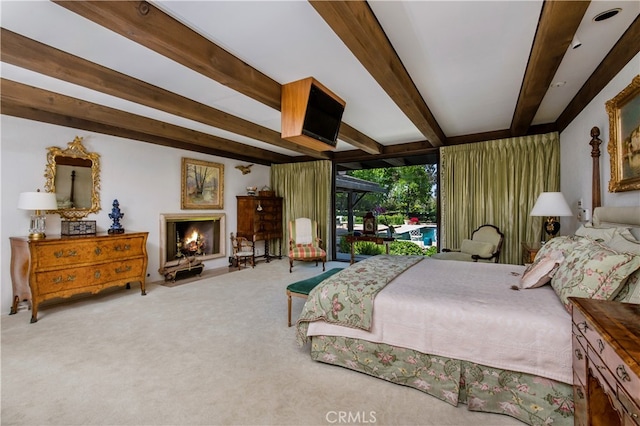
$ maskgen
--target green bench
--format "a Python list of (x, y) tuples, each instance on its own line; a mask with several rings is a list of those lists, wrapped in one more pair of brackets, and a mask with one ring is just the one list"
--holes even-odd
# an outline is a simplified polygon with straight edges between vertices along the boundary
[(316, 276), (290, 284), (286, 287), (286, 292), (288, 299), (288, 326), (291, 327), (291, 318), (292, 296), (300, 297), (306, 299), (311, 290), (327, 278), (342, 270), (342, 268), (334, 268)]

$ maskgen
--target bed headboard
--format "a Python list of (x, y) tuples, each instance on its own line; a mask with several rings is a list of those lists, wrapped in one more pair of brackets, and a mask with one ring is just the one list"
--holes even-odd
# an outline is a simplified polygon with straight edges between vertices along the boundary
[(632, 206), (628, 207), (599, 207), (594, 209), (593, 218), (593, 225), (597, 227), (640, 227), (640, 206)]

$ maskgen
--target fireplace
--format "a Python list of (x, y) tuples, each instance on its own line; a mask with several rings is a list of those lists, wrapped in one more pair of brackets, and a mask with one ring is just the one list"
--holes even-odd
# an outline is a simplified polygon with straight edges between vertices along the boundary
[(225, 213), (200, 213), (198, 214), (160, 214), (160, 229), (160, 268), (162, 269), (166, 263), (181, 259), (194, 257), (201, 261), (226, 257), (225, 243), (226, 239), (225, 218)]

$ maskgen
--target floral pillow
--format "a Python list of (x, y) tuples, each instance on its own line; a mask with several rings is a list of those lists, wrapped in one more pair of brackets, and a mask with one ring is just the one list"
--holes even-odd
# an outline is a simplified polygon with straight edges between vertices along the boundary
[(613, 300), (621, 302), (629, 303), (640, 304), (640, 269), (638, 269), (629, 276), (626, 282), (626, 285), (623, 286), (618, 294)]
[(565, 259), (560, 251), (536, 259), (534, 262), (526, 268), (520, 281), (520, 287), (525, 289), (541, 287), (551, 281), (560, 264)]
[(579, 297), (608, 300), (614, 298), (623, 285), (630, 274), (640, 268), (640, 257), (627, 253), (618, 253), (597, 242), (587, 240), (588, 242), (565, 254), (565, 261), (561, 263), (551, 281), (552, 286), (567, 310), (571, 312), (571, 304), (567, 298), (571, 297)]
[(550, 255), (554, 256), (561, 253), (563, 257), (566, 257), (567, 253), (579, 248), (582, 244), (587, 244), (588, 240), (584, 238), (575, 236), (559, 236), (554, 238), (553, 238), (541, 246), (534, 260), (534, 264), (539, 260)]

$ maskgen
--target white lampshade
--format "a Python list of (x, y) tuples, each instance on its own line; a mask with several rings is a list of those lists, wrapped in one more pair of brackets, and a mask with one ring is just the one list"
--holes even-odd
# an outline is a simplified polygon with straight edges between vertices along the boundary
[(572, 216), (573, 213), (561, 192), (542, 192), (539, 196), (530, 214), (532, 216)]
[(56, 197), (56, 193), (47, 193), (37, 191), (39, 192), (26, 192), (20, 193), (17, 208), (25, 210), (56, 210), (58, 209)]

